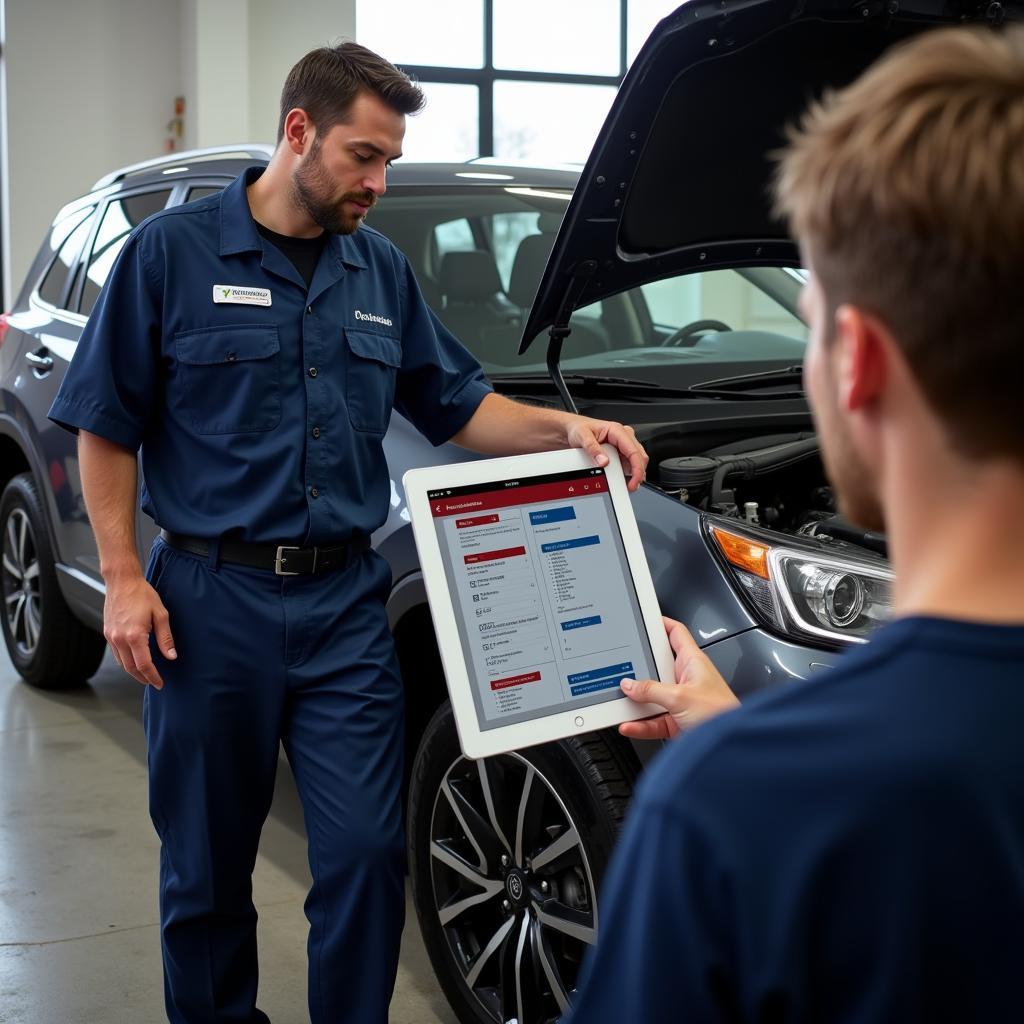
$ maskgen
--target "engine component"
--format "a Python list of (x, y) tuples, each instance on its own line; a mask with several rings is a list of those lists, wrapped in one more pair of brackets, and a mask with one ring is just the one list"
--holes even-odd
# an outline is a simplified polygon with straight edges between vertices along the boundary
[(885, 535), (873, 531), (869, 531), (837, 515), (834, 515), (808, 524), (799, 530), (801, 534), (818, 537), (824, 536), (854, 544), (876, 552), (887, 557), (887, 539)]
[[(719, 464), (717, 460), (696, 456), (668, 458), (659, 463), (658, 472), (662, 488), (686, 501), (696, 504), (702, 500), (712, 482)], [(679, 492), (686, 491), (685, 496)]]

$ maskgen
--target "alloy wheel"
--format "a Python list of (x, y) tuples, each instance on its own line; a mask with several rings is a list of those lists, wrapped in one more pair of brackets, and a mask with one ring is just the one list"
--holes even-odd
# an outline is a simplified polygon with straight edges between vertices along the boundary
[(2, 550), (2, 569), (4, 604), (9, 633), (21, 654), (28, 658), (33, 656), (38, 645), (42, 623), (42, 612), (40, 588), (40, 568), (33, 531), (26, 512), (20, 508), (14, 508), (5, 523)]
[(477, 761), (459, 757), (450, 766), (437, 793), (431, 817), (430, 865), (435, 909), (451, 953), (466, 986), (485, 1016), (499, 1022), (515, 1020), (522, 1024), (540, 1024), (555, 1020), (569, 1008), (584, 951), (596, 941), (598, 924), (595, 886), (588, 855), (572, 817), (549, 779), (522, 756), (513, 754)]

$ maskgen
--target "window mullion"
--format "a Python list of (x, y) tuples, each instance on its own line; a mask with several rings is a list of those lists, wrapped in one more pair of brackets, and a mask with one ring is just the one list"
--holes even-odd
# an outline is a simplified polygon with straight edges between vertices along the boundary
[(627, 38), (628, 24), (628, 4), (629, 0), (620, 0), (620, 81), (625, 74), (627, 69), (628, 57), (628, 42)]
[(481, 156), (494, 156), (494, 73), (493, 54), (494, 0), (484, 0), (484, 58), (483, 79), (480, 85), (479, 108), (479, 150)]

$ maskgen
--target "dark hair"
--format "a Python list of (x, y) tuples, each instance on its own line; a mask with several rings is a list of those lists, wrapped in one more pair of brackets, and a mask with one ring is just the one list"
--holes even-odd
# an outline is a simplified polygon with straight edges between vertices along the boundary
[(305, 55), (290, 71), (282, 90), (277, 142), (283, 138), (285, 117), (290, 110), (300, 107), (307, 113), (321, 136), (337, 124), (345, 122), (353, 102), (361, 92), (372, 92), (401, 115), (416, 114), (426, 101), (421, 89), (406, 74), (374, 52), (354, 42), (345, 42), (335, 46), (317, 48)]

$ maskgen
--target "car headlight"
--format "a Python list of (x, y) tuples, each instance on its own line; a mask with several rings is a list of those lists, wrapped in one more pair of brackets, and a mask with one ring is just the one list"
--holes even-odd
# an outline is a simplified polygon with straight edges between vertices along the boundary
[(868, 635), (890, 616), (893, 573), (881, 562), (827, 553), (777, 542), (707, 522), (707, 532), (730, 571), (733, 581), (756, 615), (773, 628), (791, 637), (831, 644), (854, 644), (866, 642)]

